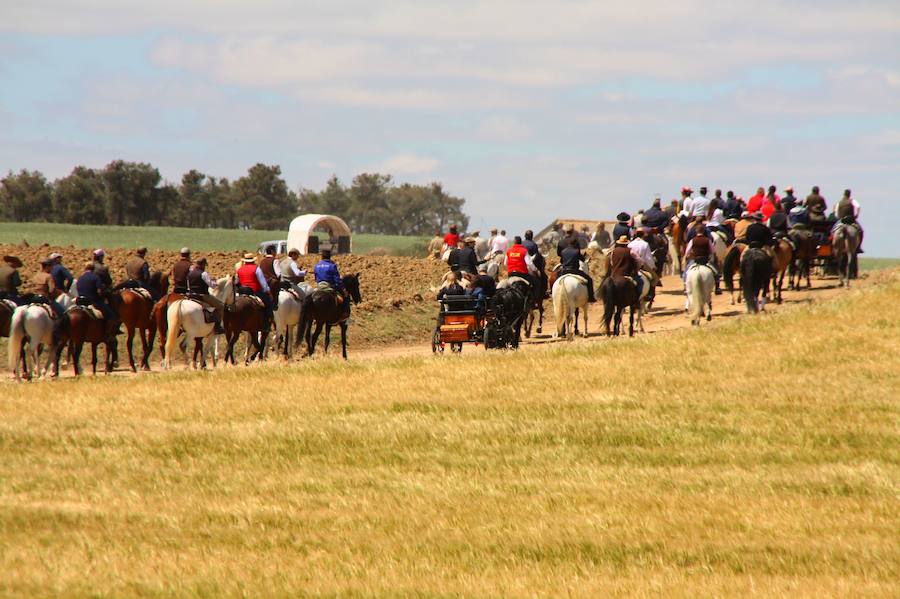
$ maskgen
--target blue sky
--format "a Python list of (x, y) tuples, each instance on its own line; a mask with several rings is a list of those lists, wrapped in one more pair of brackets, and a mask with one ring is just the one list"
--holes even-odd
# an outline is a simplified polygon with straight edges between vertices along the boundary
[(279, 163), (290, 186), (320, 188), (332, 173), (348, 182), (358, 172), (380, 170), (407, 182), (441, 181), (450, 192), (465, 197), (475, 227), (537, 228), (556, 217), (601, 218), (647, 206), (657, 192), (669, 200), (684, 185), (730, 188), (746, 198), (760, 185), (794, 186), (802, 195), (817, 183), (831, 203), (849, 186), (862, 206), (869, 255), (900, 256), (900, 212), (894, 206), (900, 198), (900, 3), (809, 1), (599, 3), (595, 2), (304, 2), (170, 1), (134, 4), (101, 0), (60, 2), (42, 1), (5, 3), (0, 28), (0, 169), (35, 168), (56, 179), (78, 164), (100, 167), (116, 158), (150, 161), (172, 182), (193, 167), (216, 176), (240, 177), (253, 162)]

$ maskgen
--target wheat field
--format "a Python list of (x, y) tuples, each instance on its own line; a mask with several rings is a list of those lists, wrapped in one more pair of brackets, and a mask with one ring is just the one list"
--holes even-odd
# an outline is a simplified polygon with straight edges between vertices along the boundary
[(0, 386), (0, 594), (7, 596), (594, 596), (614, 594), (669, 596), (898, 596), (900, 589), (900, 274), (881, 274), (879, 284), (849, 292), (842, 299), (702, 329), (503, 353), (343, 362), (330, 358), (283, 366), (86, 380)]

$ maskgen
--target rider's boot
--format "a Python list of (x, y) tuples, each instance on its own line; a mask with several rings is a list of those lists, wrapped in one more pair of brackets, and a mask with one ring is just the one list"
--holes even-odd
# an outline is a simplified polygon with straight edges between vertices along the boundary
[(595, 303), (596, 301), (595, 292), (592, 284), (588, 284), (588, 302), (591, 303)]
[(217, 319), (214, 323), (214, 330), (213, 330), (215, 334), (223, 334), (225, 333), (221, 319)]

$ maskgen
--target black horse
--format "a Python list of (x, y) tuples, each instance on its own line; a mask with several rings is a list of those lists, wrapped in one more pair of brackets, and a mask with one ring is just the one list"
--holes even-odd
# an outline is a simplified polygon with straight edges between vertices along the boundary
[[(639, 308), (638, 304), (640, 300), (635, 283), (631, 279), (624, 277), (606, 277), (600, 285), (600, 291), (604, 306), (604, 324), (606, 336), (620, 335), (623, 314), (626, 309), (630, 308), (629, 315), (629, 336), (634, 336), (634, 315)], [(614, 328), (609, 327), (615, 316)]]
[(490, 344), (496, 347), (518, 348), (522, 326), (526, 316), (531, 308), (533, 300), (531, 287), (525, 282), (515, 281), (507, 287), (498, 289), (490, 301), (489, 306), (495, 318), (495, 324), (491, 325), (497, 338)]
[[(324, 326), (325, 330), (325, 343), (324, 350), (326, 354), (330, 341), (330, 333), (332, 326), (339, 325), (341, 330), (342, 354), (343, 358), (347, 360), (347, 321), (350, 315), (349, 307), (337, 302), (336, 292), (320, 290), (314, 290), (304, 301), (298, 339), (303, 338), (307, 339), (308, 356), (312, 356), (319, 336)], [(358, 304), (362, 301), (359, 286), (359, 273), (344, 276), (342, 280), (345, 288), (348, 292), (353, 303)], [(315, 331), (311, 329), (314, 321), (316, 326)]]
[(751, 247), (746, 249), (740, 263), (741, 285), (748, 312), (755, 313), (759, 311), (759, 297), (761, 292), (763, 298), (768, 297), (769, 284), (772, 274), (772, 259), (763, 249)]

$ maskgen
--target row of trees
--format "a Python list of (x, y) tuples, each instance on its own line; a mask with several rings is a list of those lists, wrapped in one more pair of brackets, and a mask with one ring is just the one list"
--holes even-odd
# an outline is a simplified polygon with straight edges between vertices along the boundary
[(390, 175), (360, 174), (348, 188), (334, 176), (321, 192), (303, 188), (297, 194), (288, 188), (277, 165), (256, 164), (242, 177), (234, 181), (191, 170), (184, 174), (179, 185), (163, 181), (158, 169), (149, 164), (116, 160), (99, 170), (78, 166), (67, 176), (51, 182), (39, 171), (10, 172), (0, 182), (0, 220), (122, 225), (145, 225), (224, 228), (285, 229), (298, 212), (321, 212), (341, 216), (356, 232), (414, 235), (425, 235), (452, 222), (467, 226), (468, 218), (462, 211), (464, 200), (446, 194), (438, 182), (428, 186), (394, 185)]

